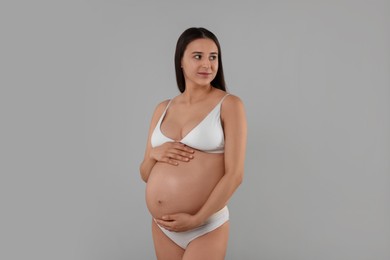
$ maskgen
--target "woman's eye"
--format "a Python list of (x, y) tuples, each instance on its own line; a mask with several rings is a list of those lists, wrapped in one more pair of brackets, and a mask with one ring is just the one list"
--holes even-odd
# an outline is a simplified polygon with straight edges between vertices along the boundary
[(216, 60), (217, 58), (217, 56), (210, 56), (210, 60)]
[(195, 55), (194, 58), (197, 59), (201, 59), (201, 55)]

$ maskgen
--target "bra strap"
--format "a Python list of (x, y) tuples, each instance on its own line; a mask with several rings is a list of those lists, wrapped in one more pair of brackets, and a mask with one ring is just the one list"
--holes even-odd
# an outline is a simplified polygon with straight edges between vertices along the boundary
[(162, 120), (165, 116), (167, 110), (172, 100), (173, 99), (169, 100), (169, 101), (163, 112), (160, 117), (158, 124), (161, 124)]
[(220, 104), (222, 104), (222, 103), (227, 96), (231, 94), (228, 93), (221, 99)]
[(164, 111), (164, 115), (170, 105), (172, 100), (174, 99), (170, 99)]

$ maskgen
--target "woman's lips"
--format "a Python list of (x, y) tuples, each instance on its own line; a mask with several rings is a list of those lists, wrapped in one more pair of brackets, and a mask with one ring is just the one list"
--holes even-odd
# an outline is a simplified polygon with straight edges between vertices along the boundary
[(197, 73), (202, 76), (207, 76), (211, 75), (211, 73), (201, 72)]

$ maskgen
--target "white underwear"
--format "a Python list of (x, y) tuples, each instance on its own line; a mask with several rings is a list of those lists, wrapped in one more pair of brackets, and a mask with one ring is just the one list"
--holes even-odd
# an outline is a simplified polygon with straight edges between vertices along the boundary
[(175, 232), (169, 231), (157, 225), (165, 234), (168, 237), (174, 242), (182, 248), (185, 249), (192, 240), (196, 239), (196, 238), (212, 231), (223, 225), (225, 222), (229, 220), (229, 212), (227, 206), (226, 206), (220, 210), (209, 217), (204, 224), (194, 229), (182, 232)]

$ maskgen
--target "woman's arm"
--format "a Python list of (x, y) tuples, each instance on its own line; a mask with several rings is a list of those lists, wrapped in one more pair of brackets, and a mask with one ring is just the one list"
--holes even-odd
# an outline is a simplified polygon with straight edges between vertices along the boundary
[(198, 226), (205, 222), (211, 215), (226, 205), (228, 201), (243, 180), (245, 155), (246, 149), (247, 125), (244, 106), (241, 100), (237, 96), (229, 95), (222, 104), (221, 115), (224, 127), (225, 141), (225, 152), (224, 156), (225, 166), (225, 174), (217, 184), (207, 200), (200, 210), (194, 215), (181, 213), (163, 216), (162, 219), (156, 219), (157, 223), (169, 230), (174, 231), (184, 231)]
[(225, 152), (224, 156), (225, 166), (225, 173), (224, 175), (213, 190), (208, 199), (201, 209), (196, 213), (195, 217), (199, 223), (203, 223), (205, 221), (215, 212), (225, 206), (230, 198), (238, 187), (242, 182), (244, 173), (244, 164), (246, 148), (247, 130), (247, 125), (245, 111), (243, 103), (238, 97), (230, 95), (230, 96), (226, 98), (221, 111), (221, 117), (224, 123), (225, 145)]
[(151, 136), (155, 127), (156, 127), (157, 123), (169, 101), (167, 100), (166, 100), (157, 105), (153, 114), (149, 129), (148, 134), (147, 142), (143, 160), (141, 164), (140, 165), (140, 173), (141, 177), (144, 182), (147, 182), (150, 173), (157, 160), (153, 158), (150, 156), (152, 148), (151, 145)]

